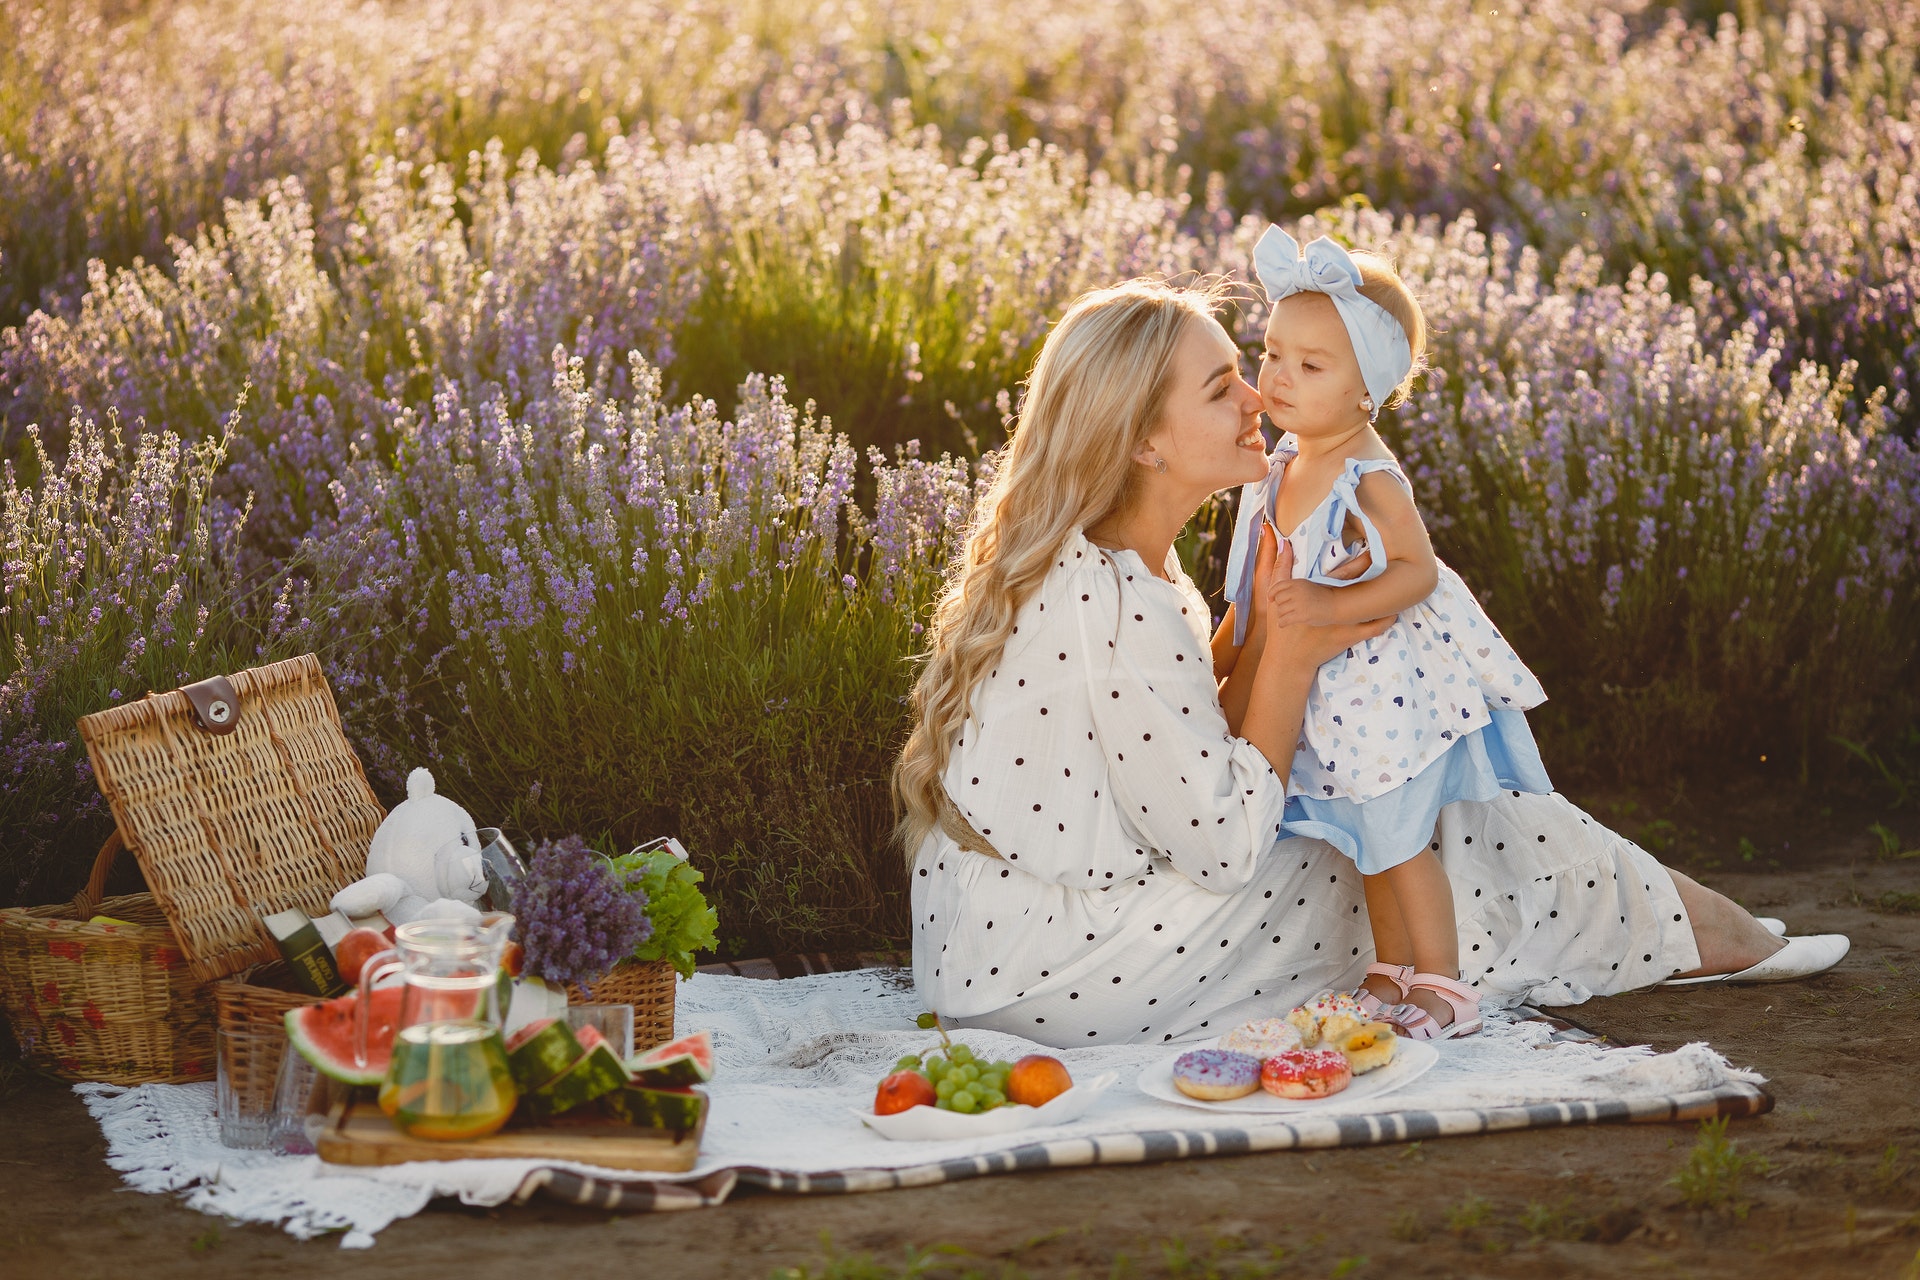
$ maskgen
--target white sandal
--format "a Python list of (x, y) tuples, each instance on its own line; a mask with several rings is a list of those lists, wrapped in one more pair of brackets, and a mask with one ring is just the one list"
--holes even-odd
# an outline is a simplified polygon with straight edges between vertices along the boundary
[(1668, 979), (1658, 985), (1667, 986), (1682, 986), (1724, 983), (1756, 983), (1788, 981), (1815, 975), (1831, 968), (1847, 955), (1850, 949), (1850, 939), (1844, 934), (1786, 937), (1784, 946), (1754, 965), (1734, 973)]

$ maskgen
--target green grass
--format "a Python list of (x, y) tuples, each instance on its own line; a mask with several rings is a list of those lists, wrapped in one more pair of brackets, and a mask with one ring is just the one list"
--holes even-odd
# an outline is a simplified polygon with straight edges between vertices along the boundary
[(1739, 1197), (1746, 1177), (1764, 1175), (1769, 1169), (1769, 1163), (1763, 1156), (1740, 1150), (1738, 1141), (1727, 1136), (1729, 1117), (1722, 1116), (1701, 1122), (1696, 1142), (1682, 1167), (1669, 1182), (1679, 1190), (1684, 1205), (1697, 1210), (1726, 1210), (1738, 1218), (1744, 1218), (1750, 1206)]

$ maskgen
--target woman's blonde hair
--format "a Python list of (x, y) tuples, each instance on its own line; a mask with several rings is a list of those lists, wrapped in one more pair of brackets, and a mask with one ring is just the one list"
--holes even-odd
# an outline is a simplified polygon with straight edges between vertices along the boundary
[(1427, 369), (1427, 328), (1423, 312), (1416, 298), (1395, 269), (1391, 259), (1382, 254), (1366, 251), (1354, 251), (1350, 255), (1361, 272), (1362, 282), (1358, 292), (1384, 309), (1398, 321), (1407, 335), (1412, 361), (1409, 372), (1389, 395), (1382, 409), (1396, 407), (1408, 401), (1414, 383)]
[(1090, 528), (1130, 505), (1142, 480), (1131, 460), (1162, 419), (1176, 351), (1190, 324), (1212, 321), (1230, 286), (1211, 277), (1188, 287), (1145, 278), (1084, 294), (1074, 301), (1044, 342), (1029, 378), (1020, 417), (934, 612), (924, 664), (912, 692), (913, 727), (894, 770), (893, 788), (903, 815), (899, 830), (909, 862), (940, 819), (945, 769), (958, 731), (970, 714), (972, 690), (999, 659), (1021, 606), (1038, 588), (1071, 530)]

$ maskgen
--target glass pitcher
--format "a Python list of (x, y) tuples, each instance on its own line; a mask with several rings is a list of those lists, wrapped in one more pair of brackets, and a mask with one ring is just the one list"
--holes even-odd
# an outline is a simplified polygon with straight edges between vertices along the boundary
[(378, 1104), (400, 1130), (416, 1138), (456, 1140), (484, 1137), (500, 1129), (512, 1113), (519, 1096), (508, 1068), (501, 1031), (507, 987), (501, 980), (501, 957), (515, 919), (497, 911), (474, 923), (425, 919), (396, 927), (394, 949), (371, 956), (362, 969), (355, 1041), (359, 1060), (366, 1061), (372, 987), (397, 971), (403, 976), (402, 999), (389, 1067), (379, 1090)]

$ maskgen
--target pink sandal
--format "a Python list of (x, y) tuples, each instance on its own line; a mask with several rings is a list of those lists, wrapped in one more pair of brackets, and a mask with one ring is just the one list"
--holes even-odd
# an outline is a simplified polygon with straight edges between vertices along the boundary
[[(1399, 1001), (1405, 1001), (1409, 991), (1409, 981), (1415, 974), (1415, 966), (1374, 963), (1367, 967), (1364, 977), (1379, 976), (1385, 977), (1397, 990)], [(1369, 1018), (1379, 1017), (1384, 1009), (1392, 1007), (1362, 984), (1351, 993)]]
[(1426, 990), (1437, 994), (1454, 1009), (1454, 1022), (1443, 1026), (1427, 1011), (1416, 1004), (1409, 1002), (1383, 1010), (1380, 1016), (1412, 1039), (1429, 1040), (1451, 1039), (1473, 1034), (1482, 1029), (1483, 1021), (1479, 1014), (1479, 997), (1470, 987), (1455, 979), (1428, 973), (1415, 973), (1406, 984), (1407, 988)]

